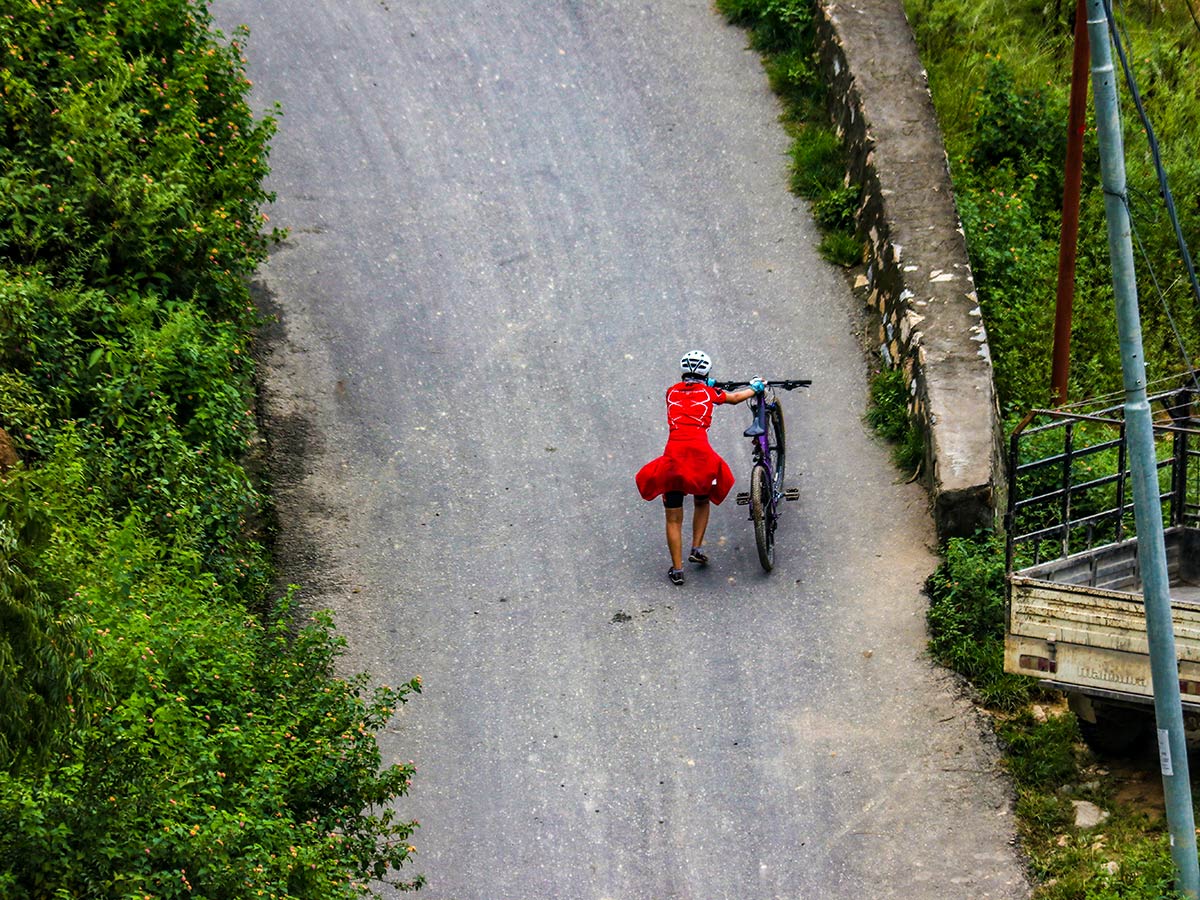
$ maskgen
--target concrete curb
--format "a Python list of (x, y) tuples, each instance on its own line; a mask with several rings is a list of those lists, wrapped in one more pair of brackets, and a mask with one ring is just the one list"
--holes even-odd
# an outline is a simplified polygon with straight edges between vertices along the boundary
[(926, 435), (925, 468), (939, 538), (966, 534), (993, 524), (1004, 495), (1002, 428), (994, 389), (990, 352), (954, 201), (944, 147), (915, 42), (900, 0), (856, 0), (851, 4), (821, 0), (817, 24), (820, 69), (830, 88), (830, 113), (848, 151), (850, 180), (865, 186), (865, 198), (858, 217), (859, 233), (867, 242), (869, 302), (880, 315), (878, 346), (886, 365), (902, 367), (910, 390), (910, 408)]

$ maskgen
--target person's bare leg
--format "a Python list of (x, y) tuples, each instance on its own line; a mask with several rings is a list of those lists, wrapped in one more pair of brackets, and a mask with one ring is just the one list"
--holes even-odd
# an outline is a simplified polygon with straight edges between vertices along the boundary
[(668, 546), (672, 561), (672, 569), (682, 569), (682, 532), (684, 513), (682, 507), (677, 508), (665, 508), (666, 530), (666, 535)]
[(693, 533), (692, 545), (695, 549), (702, 547), (710, 513), (710, 501), (706, 498), (695, 497), (694, 503), (692, 533)]

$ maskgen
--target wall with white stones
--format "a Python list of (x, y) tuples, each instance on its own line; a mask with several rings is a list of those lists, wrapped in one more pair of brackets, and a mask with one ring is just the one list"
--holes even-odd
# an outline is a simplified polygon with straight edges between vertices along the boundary
[(864, 186), (864, 200), (858, 214), (858, 228), (867, 245), (866, 287), (870, 304), (879, 314), (878, 350), (887, 366), (902, 367), (910, 392), (910, 408), (926, 435), (924, 477), (929, 488), (939, 535), (945, 538), (992, 526), (1003, 507), (1004, 481), (1001, 423), (993, 383), (991, 357), (952, 191), (945, 151), (923, 70), (901, 0), (858, 0), (852, 4), (821, 1), (818, 25), (821, 69), (830, 87), (832, 117), (850, 156), (848, 179)]

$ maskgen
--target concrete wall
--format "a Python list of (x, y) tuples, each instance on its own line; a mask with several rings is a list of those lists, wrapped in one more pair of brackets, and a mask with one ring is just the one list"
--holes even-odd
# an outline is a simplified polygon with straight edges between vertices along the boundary
[(924, 472), (940, 537), (963, 535), (993, 524), (1004, 495), (1002, 435), (989, 350), (949, 178), (946, 156), (923, 70), (901, 0), (861, 0), (852, 4), (821, 1), (818, 23), (821, 71), (831, 89), (830, 104), (835, 124), (849, 150), (850, 179), (865, 186), (865, 199), (859, 214), (859, 234), (867, 241), (869, 302), (879, 313), (878, 349), (888, 365), (902, 367), (910, 388), (910, 408), (925, 429), (926, 447)]

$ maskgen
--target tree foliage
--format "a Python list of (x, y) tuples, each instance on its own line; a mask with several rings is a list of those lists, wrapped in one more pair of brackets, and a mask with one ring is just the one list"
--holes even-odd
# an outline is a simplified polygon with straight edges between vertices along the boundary
[(397, 816), (391, 804), (409, 788), (412, 764), (382, 766), (375, 735), (420, 683), (369, 690), (365, 676), (346, 679), (337, 670), (342, 646), (327, 615), (306, 622), (289, 597), (271, 598), (269, 558), (259, 538), (270, 511), (242, 462), (257, 449), (249, 341), (258, 321), (245, 284), (272, 239), (260, 214), (273, 119), (253, 117), (239, 41), (215, 36), (204, 4), (191, 0), (31, 0), (0, 3), (0, 423), (22, 462), (0, 475), (0, 895), (10, 897), (244, 896), (330, 898), (367, 894), (374, 878), (414, 888), (421, 879), (399, 879), (415, 824)]

